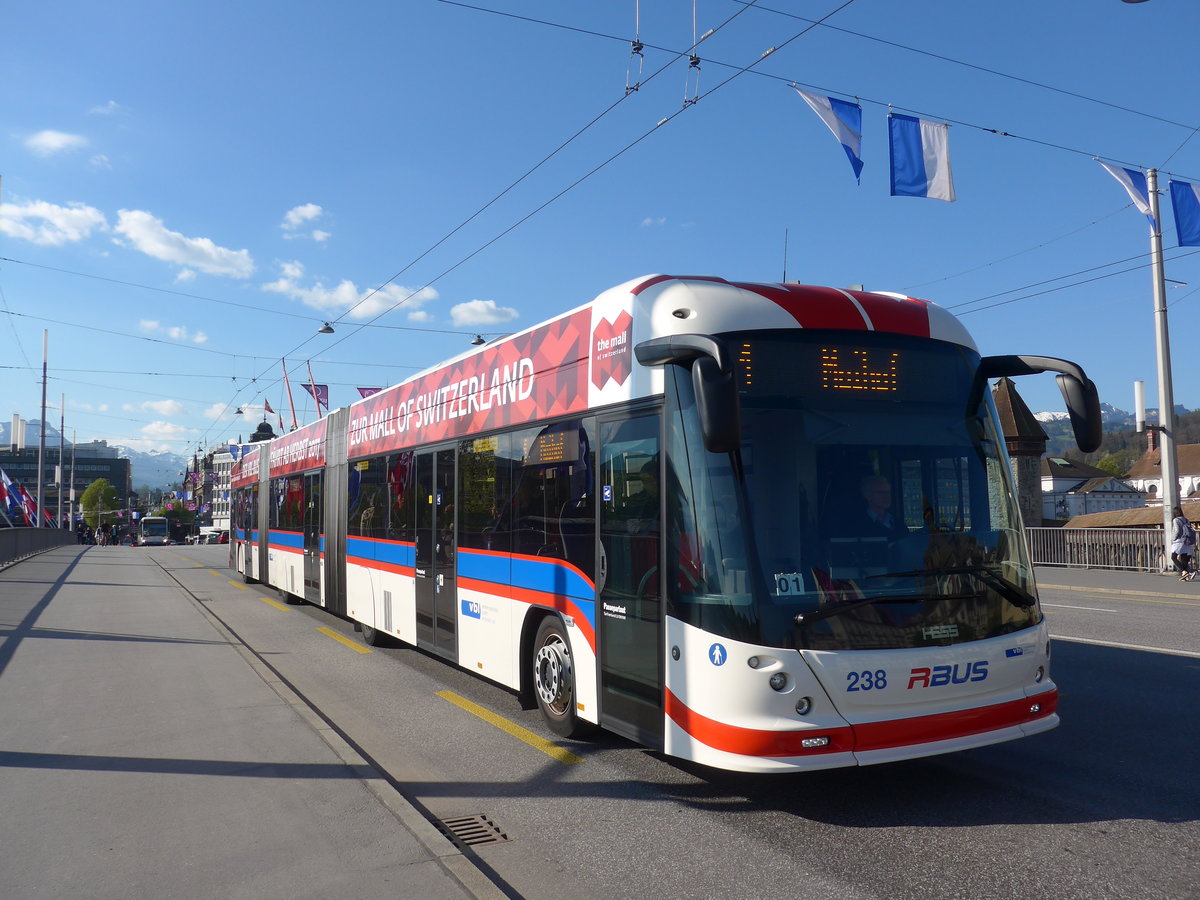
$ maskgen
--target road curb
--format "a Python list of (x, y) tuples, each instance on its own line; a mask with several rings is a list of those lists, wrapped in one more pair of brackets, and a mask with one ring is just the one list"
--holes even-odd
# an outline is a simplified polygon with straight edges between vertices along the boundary
[(350, 743), (309, 705), (294, 689), (260, 658), (205, 605), (178, 582), (173, 580), (180, 593), (193, 605), (263, 681), (329, 746), (341, 761), (356, 773), (366, 788), (436, 860), (469, 896), (483, 900), (499, 900), (508, 896), (492, 881), (447, 837), (416, 809), (404, 795)]

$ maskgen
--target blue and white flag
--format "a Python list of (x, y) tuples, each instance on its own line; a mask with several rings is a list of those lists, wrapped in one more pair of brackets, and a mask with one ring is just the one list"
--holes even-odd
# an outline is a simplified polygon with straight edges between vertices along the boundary
[(898, 114), (889, 114), (889, 132), (891, 175), (891, 195), (923, 197), (951, 202), (956, 200), (950, 163), (948, 141), (948, 125)]
[(1141, 213), (1145, 215), (1153, 229), (1157, 229), (1157, 224), (1150, 207), (1146, 178), (1144, 174), (1137, 170), (1114, 166), (1097, 160), (1125, 189), (1133, 203)]
[(813, 94), (793, 85), (793, 88), (818, 115), (841, 144), (848, 157), (856, 178), (860, 179), (863, 164), (861, 153), (862, 110), (860, 105), (821, 95)]
[(1179, 246), (1200, 246), (1200, 185), (1170, 180), (1170, 186), (1175, 222)]

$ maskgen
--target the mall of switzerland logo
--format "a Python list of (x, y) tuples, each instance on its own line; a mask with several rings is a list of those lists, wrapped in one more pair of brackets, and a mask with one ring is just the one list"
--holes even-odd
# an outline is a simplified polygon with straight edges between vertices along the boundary
[(624, 311), (613, 323), (602, 319), (593, 331), (592, 340), (592, 383), (601, 390), (610, 379), (622, 386), (632, 372), (631, 335), (632, 317), (628, 311)]

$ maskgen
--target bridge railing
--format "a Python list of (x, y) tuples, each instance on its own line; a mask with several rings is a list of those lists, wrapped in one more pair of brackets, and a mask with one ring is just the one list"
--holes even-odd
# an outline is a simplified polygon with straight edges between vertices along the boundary
[(1162, 528), (1070, 528), (1034, 527), (1026, 529), (1030, 545), (1031, 559), (1034, 565), (1116, 569), (1146, 571), (1161, 571), (1170, 567), (1170, 561), (1165, 554)]
[(0, 528), (0, 566), (54, 547), (76, 543), (76, 538), (74, 532), (62, 529), (50, 528), (15, 527)]

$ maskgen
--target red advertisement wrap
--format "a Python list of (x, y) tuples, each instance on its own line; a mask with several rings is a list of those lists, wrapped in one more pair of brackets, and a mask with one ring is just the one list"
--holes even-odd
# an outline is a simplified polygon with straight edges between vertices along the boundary
[(272, 442), (270, 446), (270, 474), (271, 478), (321, 467), (325, 464), (325, 440), (327, 423), (325, 419), (321, 419)]
[(245, 451), (240, 459), (233, 464), (231, 471), (231, 488), (242, 488), (257, 483), (259, 476), (261, 446)]
[(352, 406), (348, 426), (348, 457), (354, 459), (544, 418), (577, 412), (587, 409), (590, 353), (591, 309), (587, 307), (543, 326), (374, 395)]

